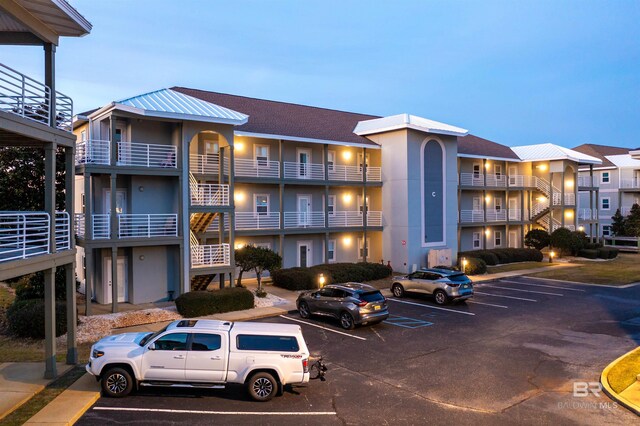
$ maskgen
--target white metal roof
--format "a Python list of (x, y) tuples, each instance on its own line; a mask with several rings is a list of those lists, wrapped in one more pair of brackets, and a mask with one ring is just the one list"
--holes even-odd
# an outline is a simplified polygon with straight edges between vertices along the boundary
[(454, 126), (405, 113), (376, 119), (361, 121), (357, 124), (354, 130), (355, 134), (362, 136), (407, 128), (413, 129), (429, 133), (457, 136), (464, 136), (468, 134), (468, 130)]
[[(238, 125), (246, 124), (249, 116), (239, 112), (169, 89), (162, 89), (122, 100), (113, 103), (106, 108), (112, 107), (136, 114), (147, 116), (182, 120), (199, 121)], [(95, 112), (91, 116), (98, 115), (105, 112), (105, 107)]]
[(577, 162), (583, 164), (602, 164), (601, 160), (595, 157), (591, 156), (563, 147), (550, 143), (540, 144), (515, 147), (510, 148), (524, 161), (539, 161), (562, 160), (568, 160)]
[(627, 154), (622, 154), (618, 155), (613, 155), (605, 156), (608, 160), (612, 162), (616, 167), (635, 168), (640, 168), (640, 159), (634, 159), (631, 155)]

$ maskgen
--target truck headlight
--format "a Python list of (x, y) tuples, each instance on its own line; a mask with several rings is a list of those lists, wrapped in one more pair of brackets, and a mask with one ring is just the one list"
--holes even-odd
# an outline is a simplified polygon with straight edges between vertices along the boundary
[(104, 352), (96, 349), (94, 349), (92, 353), (92, 357), (94, 358), (98, 358), (103, 356), (104, 354)]

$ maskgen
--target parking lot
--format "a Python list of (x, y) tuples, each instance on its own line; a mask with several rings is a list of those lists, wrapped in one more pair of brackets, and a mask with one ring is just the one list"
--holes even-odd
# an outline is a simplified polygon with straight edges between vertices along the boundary
[(223, 391), (178, 389), (146, 389), (122, 400), (102, 398), (79, 420), (78, 424), (117, 423), (161, 423), (186, 422), (197, 424), (353, 424), (375, 423), (414, 424), (429, 422), (440, 424), (541, 424), (629, 424), (638, 420), (634, 415), (615, 404), (604, 395), (573, 396), (574, 382), (597, 382), (603, 367), (620, 354), (637, 346), (640, 341), (640, 285), (624, 288), (566, 284), (548, 280), (520, 277), (476, 284), (474, 298), (464, 303), (438, 306), (427, 296), (417, 295), (396, 299), (385, 291), (389, 301), (390, 318), (381, 324), (345, 331), (334, 321), (322, 318), (302, 319), (295, 312), (262, 321), (300, 324), (312, 354), (324, 356), (329, 368), (326, 382), (313, 381), (307, 385), (289, 387), (283, 396), (266, 403), (251, 402), (240, 386)]

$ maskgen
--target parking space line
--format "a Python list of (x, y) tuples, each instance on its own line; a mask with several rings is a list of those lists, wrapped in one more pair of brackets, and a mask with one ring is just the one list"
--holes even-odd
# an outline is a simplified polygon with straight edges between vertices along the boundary
[(407, 304), (423, 307), (432, 309), (436, 309), (450, 312), (462, 314), (466, 315), (475, 316), (475, 314), (470, 312), (458, 311), (456, 310), (439, 307), (417, 303), (406, 301), (400, 300), (393, 298), (389, 298), (386, 300)]
[(282, 318), (293, 321), (301, 323), (326, 330), (332, 332), (343, 335), (361, 340), (367, 340), (366, 338), (349, 334), (347, 333), (336, 330), (322, 326), (309, 322), (300, 320), (282, 315), (278, 315)]
[(468, 300), (467, 298), (466, 303), (468, 303), (477, 304), (490, 306), (495, 307), (508, 309), (508, 307), (507, 306), (494, 304), (488, 303), (480, 302), (473, 300)]
[(493, 288), (506, 290), (530, 293), (547, 295), (558, 296), (564, 296), (563, 294), (557, 293), (548, 292), (540, 291), (527, 290), (521, 289), (517, 289), (509, 287), (505, 287), (493, 285), (488, 285), (488, 287)]
[(563, 287), (546, 285), (529, 283), (519, 281), (505, 280), (500, 280), (499, 282), (511, 283), (516, 284), (531, 286), (542, 287), (550, 288), (560, 290), (575, 291), (580, 292), (584, 292), (586, 291), (582, 289), (578, 289)]
[(524, 298), (512, 296), (503, 295), (499, 295), (488, 293), (482, 292), (475, 290), (474, 289), (474, 294), (478, 294), (490, 296), (494, 297), (498, 297), (511, 299), (527, 301), (532, 302), (538, 302), (538, 301), (534, 299)]
[(119, 411), (142, 412), (167, 413), (190, 414), (224, 415), (242, 415), (261, 416), (265, 415), (286, 416), (300, 416), (305, 415), (310, 416), (335, 415), (338, 413), (329, 411), (325, 412), (320, 411), (318, 412), (271, 412), (265, 411), (253, 412), (231, 411), (220, 411), (198, 410), (165, 409), (141, 408), (110, 407), (93, 407), (93, 410), (108, 411)]
[(433, 325), (434, 323), (418, 319), (411, 318), (395, 315), (390, 315), (388, 319), (384, 321), (386, 325), (387, 324), (413, 329)]

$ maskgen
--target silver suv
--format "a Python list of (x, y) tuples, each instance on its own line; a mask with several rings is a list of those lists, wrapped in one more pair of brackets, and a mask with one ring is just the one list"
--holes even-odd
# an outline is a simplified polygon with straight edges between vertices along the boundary
[(344, 329), (352, 329), (357, 325), (361, 325), (378, 323), (388, 318), (387, 301), (377, 288), (364, 284), (351, 282), (344, 284), (336, 284), (328, 285), (317, 291), (301, 293), (296, 302), (299, 313), (302, 318), (309, 318), (312, 314), (321, 315), (337, 318)]
[(405, 276), (398, 276), (394, 277), (391, 290), (395, 297), (400, 298), (404, 296), (406, 292), (413, 292), (422, 293), (433, 295), (435, 302), (439, 305), (443, 305), (448, 303), (453, 300), (464, 300), (473, 297), (473, 285), (471, 280), (462, 272), (445, 269), (431, 268), (433, 269), (421, 269)]

